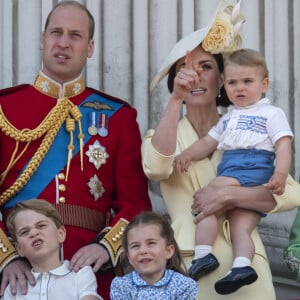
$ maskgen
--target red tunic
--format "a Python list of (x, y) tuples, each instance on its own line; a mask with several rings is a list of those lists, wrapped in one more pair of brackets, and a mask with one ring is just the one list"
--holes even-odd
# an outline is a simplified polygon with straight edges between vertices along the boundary
[[(71, 204), (89, 208), (107, 215), (112, 210), (115, 215), (109, 222), (112, 227), (121, 217), (129, 220), (139, 212), (151, 209), (148, 193), (147, 181), (142, 171), (140, 150), (141, 144), (141, 139), (138, 125), (136, 121), (137, 112), (125, 102), (86, 87), (83, 92), (69, 99), (76, 105), (80, 106), (81, 102), (93, 93), (99, 94), (110, 101), (121, 103), (122, 107), (109, 118), (108, 127), (108, 134), (105, 138), (98, 135), (92, 136), (84, 146), (83, 153), (83, 172), (81, 169), (79, 152), (71, 159), (68, 181), (64, 180), (54, 174), (50, 183), (40, 193), (37, 198), (45, 199), (53, 204), (59, 199), (65, 198), (65, 204)], [(16, 129), (35, 129), (56, 104), (58, 100), (42, 93), (29, 84), (20, 87), (0, 92), (0, 104), (4, 115)], [(98, 232), (78, 227), (66, 225), (67, 238), (64, 244), (64, 259), (71, 259), (72, 255), (81, 247), (88, 244), (96, 237)], [(36, 151), (41, 142), (43, 137), (31, 142), (28, 148), (8, 173), (0, 189), (0, 195), (13, 184), (21, 171)], [(7, 168), (17, 142), (0, 131), (0, 174)], [(86, 153), (97, 140), (108, 155), (98, 170)], [(97, 200), (91, 192), (88, 183), (96, 174), (103, 188), (101, 195)], [(105, 299), (109, 299), (109, 291), (110, 279), (106, 279), (104, 275), (98, 283), (98, 291)], [(67, 149), (70, 139), (63, 141), (65, 150), (55, 154), (59, 156), (64, 156), (67, 162)], [(4, 214), (10, 202), (1, 207)], [(19, 145), (18, 154), (24, 147), (24, 142)], [(63, 168), (58, 174), (65, 174), (67, 168)], [(78, 143), (77, 136), (74, 136), (74, 143)], [(86, 123), (81, 126), (85, 128), (90, 125)], [(57, 160), (53, 160), (50, 164), (55, 164)], [(59, 186), (64, 188), (58, 190)]]

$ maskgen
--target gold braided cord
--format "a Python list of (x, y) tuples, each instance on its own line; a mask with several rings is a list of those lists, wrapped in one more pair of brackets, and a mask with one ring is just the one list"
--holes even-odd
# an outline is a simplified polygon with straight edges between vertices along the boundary
[(65, 106), (65, 101), (70, 101), (66, 98), (62, 98), (58, 103), (48, 114), (40, 124), (34, 130), (26, 129), (19, 130), (12, 125), (5, 116), (0, 105), (0, 128), (3, 133), (8, 136), (17, 141), (26, 142), (33, 141), (39, 138), (45, 134), (56, 120), (57, 118), (57, 113), (61, 110), (61, 106)]
[(65, 179), (67, 182), (68, 178), (69, 170), (72, 157), (73, 149), (74, 151), (73, 137), (73, 133), (75, 129), (75, 120), (69, 117), (66, 120), (66, 129), (68, 133), (69, 131), (70, 137), (70, 142), (68, 146), (68, 155), (67, 162), (66, 175)]
[(70, 111), (71, 115), (72, 115), (76, 122), (78, 122), (79, 132), (78, 137), (80, 145), (80, 157), (81, 167), (81, 171), (83, 171), (83, 156), (84, 138), (84, 134), (83, 134), (81, 121), (82, 115), (78, 107), (74, 105)]
[[(59, 99), (58, 104), (53, 108), (45, 119), (42, 123), (47, 123), (48, 128), (45, 127), (45, 124), (40, 124), (34, 131), (38, 128), (45, 128), (46, 135), (29, 163), (23, 172), (20, 176), (0, 197), (0, 205), (2, 205), (19, 192), (26, 184), (35, 172), (43, 159), (50, 148), (54, 139), (63, 123), (65, 121), (69, 114), (70, 109), (74, 106), (69, 100), (68, 98)], [(5, 118), (1, 109), (0, 114), (0, 128), (3, 132), (8, 133), (14, 133), (15, 140), (19, 140), (20, 136), (24, 133), (15, 129), (8, 121), (4, 123)], [(36, 137), (36, 135), (32, 135), (28, 132), (25, 133), (28, 133), (25, 138), (29, 139), (24, 141), (28, 142), (32, 141), (31, 138)], [(8, 123), (14, 128), (8, 128)]]
[(19, 155), (15, 158), (17, 152), (19, 148), (19, 141), (17, 141), (16, 144), (15, 148), (12, 155), (9, 163), (6, 169), (0, 176), (0, 186), (1, 186), (5, 179), (7, 175), (11, 169), (20, 158), (24, 154), (28, 147), (30, 143), (31, 142), (27, 142), (25, 146)]

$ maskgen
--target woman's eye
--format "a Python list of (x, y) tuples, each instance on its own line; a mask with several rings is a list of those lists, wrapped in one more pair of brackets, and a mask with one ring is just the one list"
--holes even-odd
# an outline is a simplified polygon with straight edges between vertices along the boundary
[(213, 67), (209, 64), (205, 64), (201, 66), (203, 67), (202, 68), (205, 70), (211, 70), (212, 68)]
[(179, 65), (179, 69), (185, 68), (186, 64), (184, 63), (183, 63)]

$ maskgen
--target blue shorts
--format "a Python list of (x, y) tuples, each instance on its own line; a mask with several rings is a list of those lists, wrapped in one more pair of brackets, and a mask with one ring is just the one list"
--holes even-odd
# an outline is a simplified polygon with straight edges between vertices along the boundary
[(273, 174), (274, 170), (274, 165), (275, 153), (266, 150), (250, 149), (240, 149), (238, 150), (228, 150), (224, 151), (222, 160), (218, 167), (217, 171), (219, 176), (232, 177), (236, 179), (240, 182), (241, 186), (255, 186), (267, 183)]

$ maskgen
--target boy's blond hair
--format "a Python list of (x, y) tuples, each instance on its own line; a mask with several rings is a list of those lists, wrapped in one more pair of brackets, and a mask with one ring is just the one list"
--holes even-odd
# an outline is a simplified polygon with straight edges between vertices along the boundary
[(24, 202), (19, 202), (8, 216), (6, 220), (6, 226), (10, 234), (13, 241), (13, 242), (17, 242), (16, 235), (15, 218), (19, 212), (27, 210), (31, 210), (41, 214), (53, 220), (53, 221), (58, 229), (59, 228), (63, 225), (60, 214), (58, 212), (53, 205), (48, 202), (44, 200), (38, 199), (30, 199), (32, 200), (22, 201)]
[(253, 49), (244, 48), (235, 51), (230, 54), (225, 58), (224, 65), (225, 67), (230, 64), (233, 63), (242, 66), (250, 66), (258, 67), (261, 69), (263, 78), (267, 77), (270, 75), (269, 74), (265, 59), (261, 53)]

